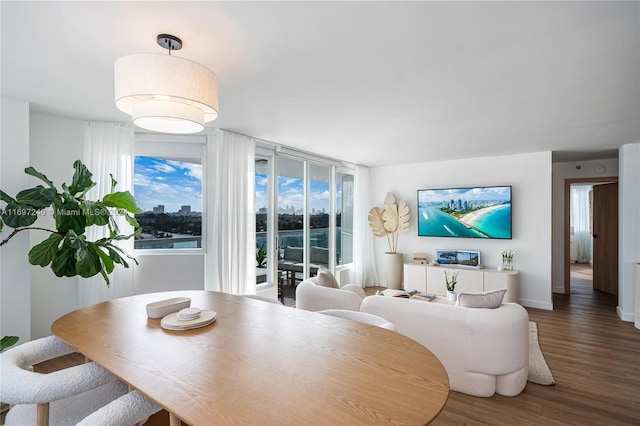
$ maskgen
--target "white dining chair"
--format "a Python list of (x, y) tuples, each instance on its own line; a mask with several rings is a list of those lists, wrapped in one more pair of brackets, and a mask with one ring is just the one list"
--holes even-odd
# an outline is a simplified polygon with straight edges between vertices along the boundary
[(102, 407), (79, 422), (76, 426), (115, 426), (143, 424), (152, 415), (160, 411), (161, 407), (141, 393), (136, 390), (134, 390)]
[(397, 327), (392, 323), (379, 316), (363, 312), (339, 309), (328, 309), (326, 310), (318, 311), (318, 313), (355, 321), (387, 329), (393, 331), (397, 331)]
[(0, 401), (15, 405), (8, 411), (4, 425), (72, 425), (117, 398), (127, 393), (128, 387), (114, 376), (93, 362), (83, 364), (46, 374), (33, 372), (31, 368), (35, 364), (75, 352), (73, 348), (54, 336), (34, 340), (12, 348), (0, 354)]

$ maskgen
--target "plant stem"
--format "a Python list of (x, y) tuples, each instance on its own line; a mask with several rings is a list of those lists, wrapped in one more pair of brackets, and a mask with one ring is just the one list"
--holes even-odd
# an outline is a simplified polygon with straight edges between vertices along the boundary
[(40, 230), (58, 234), (63, 235), (62, 233), (48, 229), (37, 227), (26, 227), (22, 228), (18, 228), (14, 229), (12, 233), (5, 239), (0, 242), (0, 246), (4, 245), (5, 244), (19, 232), (21, 231), (28, 230)]

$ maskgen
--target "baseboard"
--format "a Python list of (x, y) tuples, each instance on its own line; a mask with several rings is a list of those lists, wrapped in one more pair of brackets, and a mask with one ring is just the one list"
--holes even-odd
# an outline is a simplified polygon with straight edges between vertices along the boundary
[(618, 316), (622, 321), (629, 322), (634, 322), (635, 320), (635, 315), (632, 313), (627, 313), (623, 312), (619, 306), (616, 307), (616, 312)]
[(527, 307), (548, 310), (553, 310), (553, 305), (552, 303), (544, 302), (537, 300), (520, 299), (520, 305)]

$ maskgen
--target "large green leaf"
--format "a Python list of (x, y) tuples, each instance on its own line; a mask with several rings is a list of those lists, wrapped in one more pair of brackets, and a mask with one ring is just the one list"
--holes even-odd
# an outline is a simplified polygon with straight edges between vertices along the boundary
[(105, 195), (103, 199), (104, 204), (111, 207), (115, 207), (119, 209), (123, 209), (131, 213), (139, 213), (143, 210), (139, 208), (135, 199), (132, 194), (128, 191), (124, 191)]
[(19, 192), (16, 197), (18, 203), (31, 206), (39, 210), (49, 207), (53, 202), (54, 198), (57, 194), (56, 188), (45, 188), (41, 185), (36, 186), (36, 187), (24, 190)]
[(33, 265), (38, 265), (45, 268), (52, 260), (55, 254), (58, 250), (58, 246), (64, 237), (62, 235), (53, 233), (47, 239), (36, 245), (29, 251), (29, 262)]
[(24, 205), (12, 202), (6, 205), (1, 217), (3, 222), (8, 226), (14, 228), (26, 227), (32, 225), (37, 219), (36, 209), (28, 205)]
[(69, 246), (65, 244), (54, 254), (51, 264), (51, 267), (55, 275), (59, 277), (65, 276), (72, 277), (77, 275), (76, 268), (75, 250)]
[(54, 214), (57, 230), (62, 233), (67, 233), (71, 228), (79, 235), (83, 234), (87, 225), (87, 220), (80, 205), (76, 201), (70, 202), (68, 201), (61, 204), (54, 202), (55, 210)]
[(128, 223), (133, 227), (137, 230), (140, 226), (138, 222), (134, 216), (126, 215), (125, 214), (125, 218)]
[(20, 337), (14, 336), (3, 336), (0, 340), (0, 352), (12, 346), (16, 343), (18, 342), (19, 338)]
[(75, 169), (75, 172), (73, 176), (72, 182), (69, 188), (68, 188), (71, 195), (75, 195), (83, 192), (94, 185), (94, 183), (92, 180), (92, 174), (80, 160), (76, 160), (73, 165)]
[(76, 250), (87, 247), (87, 243), (84, 236), (82, 235), (79, 236), (74, 230), (69, 230), (66, 236), (66, 244), (72, 248)]
[(75, 252), (76, 264), (75, 266), (77, 274), (85, 278), (91, 277), (99, 273), (102, 268), (101, 258), (90, 245), (94, 243), (84, 244), (84, 247), (77, 248)]
[(37, 171), (34, 167), (28, 167), (23, 171), (27, 174), (38, 178), (47, 184), (51, 188), (55, 187), (54, 186), (53, 182), (48, 179), (45, 175)]
[(109, 223), (110, 214), (107, 206), (103, 204), (89, 201), (84, 201), (81, 206), (85, 214), (87, 222), (87, 226), (93, 225), (104, 226)]
[(110, 256), (101, 249), (100, 247), (93, 243), (90, 243), (89, 246), (92, 249), (99, 255), (104, 265), (105, 271), (106, 269), (107, 274), (110, 274), (114, 269), (114, 263)]
[(16, 201), (15, 199), (11, 197), (7, 194), (4, 191), (0, 190), (0, 200), (1, 200), (7, 203), (15, 203)]

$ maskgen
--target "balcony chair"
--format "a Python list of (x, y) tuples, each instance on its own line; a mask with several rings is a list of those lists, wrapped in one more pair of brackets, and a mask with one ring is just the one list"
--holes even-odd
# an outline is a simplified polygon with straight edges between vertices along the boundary
[(4, 425), (66, 425), (75, 424), (86, 416), (128, 392), (127, 386), (105, 370), (92, 362), (64, 369), (47, 374), (36, 373), (30, 370), (33, 365), (48, 360), (75, 352), (74, 348), (53, 336), (35, 340), (10, 349), (0, 354), (0, 401), (10, 404), (16, 404), (8, 411)]

